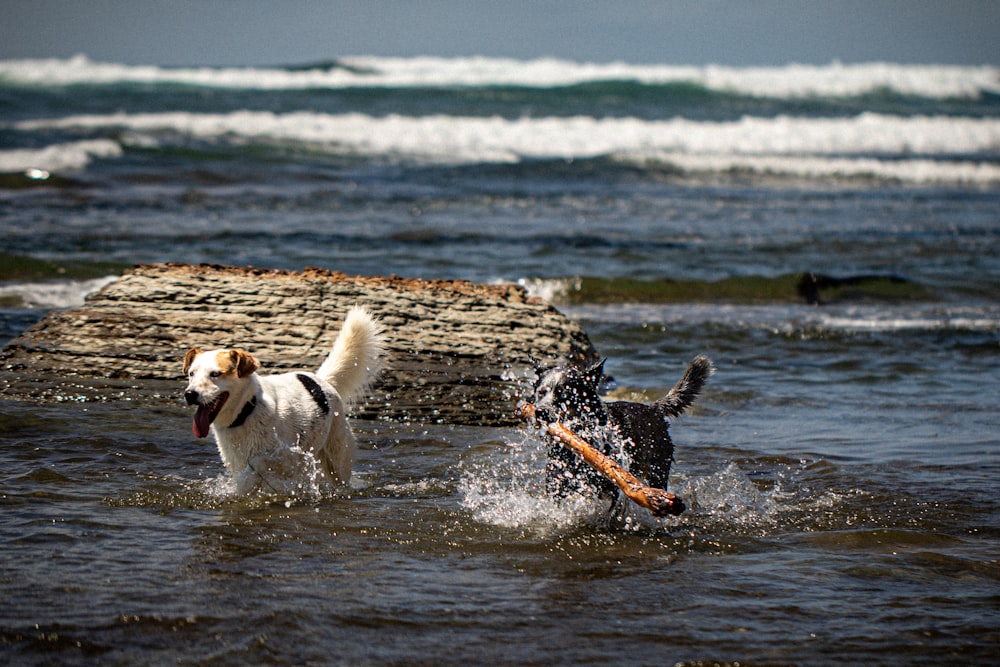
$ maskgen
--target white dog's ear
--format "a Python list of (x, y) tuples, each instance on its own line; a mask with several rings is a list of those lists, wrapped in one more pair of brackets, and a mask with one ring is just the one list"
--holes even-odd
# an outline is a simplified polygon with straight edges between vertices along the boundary
[(202, 351), (201, 349), (194, 347), (189, 349), (184, 358), (183, 372), (186, 376), (190, 367), (194, 360)]
[(235, 349), (230, 351), (231, 358), (237, 370), (237, 376), (241, 378), (249, 375), (255, 372), (261, 366), (256, 358), (251, 354), (242, 350)]

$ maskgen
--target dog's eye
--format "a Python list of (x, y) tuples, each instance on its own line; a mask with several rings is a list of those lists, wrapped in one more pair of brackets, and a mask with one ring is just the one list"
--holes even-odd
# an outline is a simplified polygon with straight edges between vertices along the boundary
[(214, 379), (215, 378), (217, 378), (221, 376), (221, 372), (219, 371), (213, 371), (211, 372), (210, 373), (210, 377)]

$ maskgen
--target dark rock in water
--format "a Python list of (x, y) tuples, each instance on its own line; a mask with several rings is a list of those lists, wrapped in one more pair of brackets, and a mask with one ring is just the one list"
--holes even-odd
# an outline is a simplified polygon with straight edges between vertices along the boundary
[(493, 426), (515, 424), (514, 407), (526, 384), (525, 376), (539, 363), (591, 363), (598, 357), (584, 330), (542, 300), (530, 297), (518, 286), (477, 284), (464, 281), (429, 281), (390, 277), (353, 277), (316, 268), (298, 272), (200, 265), (159, 264), (135, 267), (89, 298), (82, 307), (53, 312), (0, 351), (0, 397), (48, 401), (91, 400), (179, 401), (184, 385), (181, 362), (188, 347), (242, 347), (259, 357), (263, 374), (317, 368), (328, 353), (347, 310), (354, 305), (364, 306), (383, 321), (388, 342), (387, 368), (365, 401), (352, 412), (359, 418)]
[(802, 274), (796, 286), (799, 296), (811, 305), (821, 305), (821, 292), (831, 293), (838, 290), (841, 298), (845, 297), (844, 290), (853, 288), (854, 294), (849, 295), (856, 301), (865, 298), (883, 300), (900, 300), (917, 297), (925, 295), (922, 289), (905, 278), (894, 275), (856, 275), (840, 278), (808, 272)]

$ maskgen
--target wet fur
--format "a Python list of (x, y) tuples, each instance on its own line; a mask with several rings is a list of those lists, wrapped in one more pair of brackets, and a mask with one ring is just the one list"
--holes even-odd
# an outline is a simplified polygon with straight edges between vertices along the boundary
[[(649, 404), (625, 401), (604, 402), (601, 398), (601, 389), (605, 381), (603, 361), (587, 369), (568, 367), (551, 369), (542, 373), (535, 388), (534, 403), (538, 419), (543, 422), (559, 421), (626, 466), (630, 472), (651, 486), (666, 489), (673, 457), (673, 444), (669, 434), (669, 419), (680, 415), (693, 403), (714, 370), (711, 361), (706, 356), (697, 356), (690, 364), (681, 379), (664, 397)], [(547, 450), (546, 488), (549, 493), (561, 497), (573, 492), (595, 492), (601, 496), (611, 496), (617, 488), (578, 458), (573, 452), (553, 440)]]
[(186, 402), (197, 407), (192, 427), (196, 436), (203, 437), (212, 431), (223, 463), (236, 480), (239, 492), (268, 487), (277, 492), (276, 482), (268, 482), (268, 477), (286, 480), (292, 488), (303, 480), (292, 478), (309, 472), (301, 452), (308, 452), (315, 460), (312, 466), (333, 482), (348, 482), (350, 475), (355, 441), (347, 420), (347, 405), (365, 391), (374, 378), (384, 351), (384, 340), (378, 322), (362, 309), (354, 308), (347, 316), (331, 352), (316, 373), (296, 372), (265, 376), (257, 374), (260, 364), (251, 353), (238, 349), (203, 350), (192, 347), (184, 357), (184, 372), (189, 381), (185, 393)]

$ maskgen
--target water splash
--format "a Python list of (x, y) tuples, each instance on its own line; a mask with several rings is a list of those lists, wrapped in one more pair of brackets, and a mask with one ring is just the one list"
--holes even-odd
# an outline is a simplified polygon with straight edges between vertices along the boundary
[(701, 533), (767, 535), (780, 528), (788, 518), (820, 503), (836, 503), (836, 497), (826, 494), (819, 499), (789, 491), (780, 483), (769, 483), (762, 488), (734, 462), (727, 463), (722, 469), (702, 475), (687, 475), (681, 470), (672, 476), (671, 491), (683, 498), (689, 509), (679, 517), (654, 518), (648, 511), (620, 498), (613, 501), (578, 495), (558, 500), (545, 493), (545, 446), (534, 433), (524, 432), (520, 439), (506, 441), (506, 447), (467, 465), (458, 486), (463, 506), (477, 521), (506, 528), (520, 528), (543, 534), (557, 533), (582, 526), (615, 532), (662, 533), (680, 530)]
[(795, 509), (794, 494), (785, 491), (779, 484), (767, 490), (760, 489), (736, 463), (729, 463), (722, 470), (702, 476), (685, 477), (682, 473), (675, 475), (673, 490), (685, 500), (689, 511), (684, 521), (698, 524), (704, 529), (729, 532), (766, 534), (779, 524), (782, 516)]
[(577, 495), (558, 501), (545, 492), (545, 448), (529, 433), (523, 431), (521, 439), (505, 441), (506, 447), (481, 459), (469, 463), (458, 484), (458, 491), (462, 497), (461, 505), (479, 522), (507, 528), (524, 528), (543, 534), (560, 531), (584, 523), (590, 523), (607, 511), (607, 502)]
[(252, 459), (248, 467), (235, 475), (225, 472), (212, 477), (194, 479), (170, 475), (149, 475), (143, 488), (120, 498), (106, 499), (112, 506), (158, 507), (162, 509), (187, 508), (220, 508), (234, 505), (260, 507), (282, 504), (286, 507), (307, 504), (315, 504), (335, 497), (351, 488), (333, 483), (323, 472), (317, 459), (297, 445), (280, 448)]

